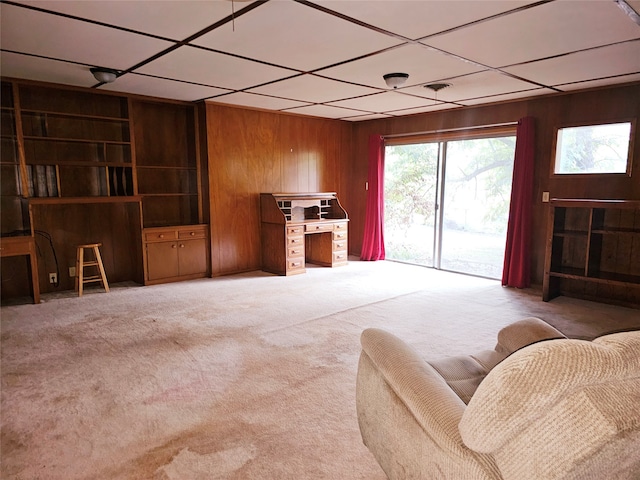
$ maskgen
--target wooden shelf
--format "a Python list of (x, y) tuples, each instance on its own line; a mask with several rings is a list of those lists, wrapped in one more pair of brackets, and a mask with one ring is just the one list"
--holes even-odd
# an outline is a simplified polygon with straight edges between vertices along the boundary
[(67, 137), (34, 136), (25, 135), (23, 138), (26, 140), (42, 141), (59, 142), (89, 143), (90, 144), (103, 144), (126, 145), (130, 145), (131, 142), (127, 141), (114, 140), (92, 139), (87, 139)]
[(543, 286), (543, 300), (548, 301), (559, 295), (566, 295), (628, 306), (640, 306), (640, 249), (638, 245), (640, 234), (640, 201), (629, 200), (559, 199), (553, 199), (550, 203)]
[(22, 113), (28, 114), (63, 117), (84, 119), (95, 120), (100, 120), (118, 122), (127, 122), (129, 121), (128, 117), (115, 117), (100, 115), (95, 115), (76, 113), (45, 110), (40, 110), (22, 109)]

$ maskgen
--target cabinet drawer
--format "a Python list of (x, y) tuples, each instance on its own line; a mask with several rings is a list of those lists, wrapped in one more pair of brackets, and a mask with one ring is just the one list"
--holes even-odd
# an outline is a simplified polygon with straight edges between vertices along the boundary
[(296, 245), (296, 246), (300, 245), (304, 246), (304, 236), (288, 236), (287, 239), (287, 245), (290, 246)]
[(338, 241), (341, 240), (346, 242), (347, 240), (347, 235), (348, 237), (347, 231), (334, 231), (333, 235), (333, 239), (334, 241)]
[(287, 234), (290, 235), (302, 235), (304, 232), (304, 226), (300, 225), (296, 225), (298, 226), (288, 226), (287, 229)]
[(170, 241), (178, 239), (178, 232), (174, 230), (165, 230), (167, 231), (145, 232), (145, 242)]
[(309, 225), (305, 225), (305, 231), (308, 232), (316, 232), (333, 231), (334, 225), (332, 224), (313, 224)]
[(347, 231), (348, 225), (346, 222), (344, 223), (335, 223), (334, 226), (334, 231)]
[(333, 253), (333, 262), (334, 264), (347, 262), (348, 256), (346, 251), (339, 251)]
[(290, 271), (304, 269), (305, 267), (305, 261), (304, 257), (300, 257), (296, 258), (292, 258), (287, 260), (287, 271), (290, 272)]
[(182, 230), (178, 231), (178, 238), (181, 239), (189, 239), (204, 238), (206, 237), (206, 233), (205, 229), (194, 229), (190, 230)]
[(333, 250), (334, 252), (343, 251), (347, 252), (347, 247), (348, 247), (346, 239), (342, 239), (344, 240), (338, 240), (333, 242)]
[(292, 246), (288, 247), (287, 252), (287, 258), (304, 257), (304, 250), (303, 246), (297, 245)]

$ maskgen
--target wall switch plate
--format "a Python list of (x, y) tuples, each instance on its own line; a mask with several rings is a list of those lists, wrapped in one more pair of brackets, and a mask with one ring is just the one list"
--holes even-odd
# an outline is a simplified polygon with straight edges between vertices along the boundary
[(52, 285), (53, 284), (57, 283), (57, 273), (49, 273), (49, 281)]
[(543, 192), (542, 195), (542, 202), (545, 203), (549, 202), (549, 192)]
[(71, 277), (75, 277), (76, 275), (76, 267), (74, 266), (70, 267), (69, 268), (69, 276)]

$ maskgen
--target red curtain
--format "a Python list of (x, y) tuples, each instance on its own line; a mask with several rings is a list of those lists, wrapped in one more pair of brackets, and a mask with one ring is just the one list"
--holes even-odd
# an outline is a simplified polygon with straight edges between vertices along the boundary
[(530, 286), (530, 245), (532, 217), (534, 168), (535, 132), (535, 119), (531, 117), (526, 117), (519, 120), (517, 129), (512, 188), (505, 253), (502, 280), (502, 286), (525, 288)]
[(384, 168), (384, 140), (382, 136), (378, 135), (371, 135), (369, 139), (369, 162), (367, 202), (363, 242), (361, 254), (361, 260), (372, 261), (385, 259), (385, 254), (383, 229), (384, 207), (384, 188), (383, 184)]

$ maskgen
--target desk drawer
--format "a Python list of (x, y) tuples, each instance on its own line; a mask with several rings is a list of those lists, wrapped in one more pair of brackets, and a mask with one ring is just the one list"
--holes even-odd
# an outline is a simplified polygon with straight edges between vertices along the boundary
[(348, 255), (346, 251), (340, 251), (336, 252), (333, 252), (333, 265), (344, 263), (346, 263), (348, 259)]
[(304, 236), (287, 236), (287, 245), (290, 246), (300, 246), (298, 245), (304, 246)]
[(304, 226), (302, 225), (299, 225), (295, 226), (288, 226), (287, 229), (287, 235), (302, 235), (304, 232)]
[(334, 226), (334, 231), (347, 231), (348, 225), (346, 222), (341, 222), (343, 223), (335, 223)]
[(333, 251), (335, 252), (344, 251), (346, 252), (348, 248), (347, 240), (345, 239), (341, 240), (333, 241)]
[(307, 224), (309, 225), (305, 225), (305, 230), (307, 233), (320, 232), (333, 231), (335, 225), (331, 224)]
[(289, 259), (299, 257), (304, 257), (305, 252), (304, 251), (304, 247), (300, 245), (295, 245), (293, 246), (289, 246), (287, 250), (287, 258)]
[(336, 241), (343, 241), (347, 242), (348, 234), (346, 230), (342, 231), (334, 231), (333, 236), (333, 240)]
[(287, 272), (291, 273), (289, 272), (300, 270), (304, 270), (305, 268), (305, 258), (303, 257), (299, 257), (297, 258), (292, 258), (287, 260)]

